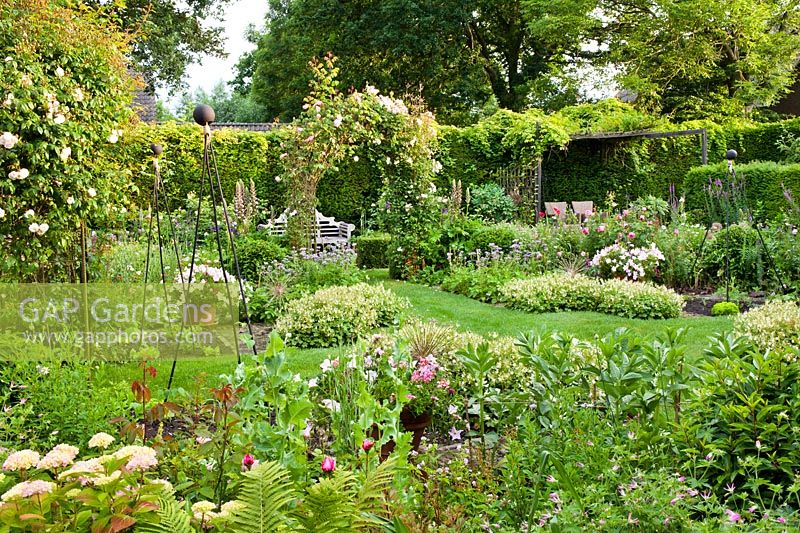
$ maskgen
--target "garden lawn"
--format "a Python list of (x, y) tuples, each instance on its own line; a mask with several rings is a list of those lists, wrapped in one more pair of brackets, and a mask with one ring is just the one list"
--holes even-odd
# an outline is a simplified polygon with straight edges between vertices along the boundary
[[(408, 299), (412, 305), (409, 314), (455, 325), (458, 329), (483, 335), (516, 336), (521, 332), (553, 330), (567, 333), (583, 339), (593, 339), (595, 335), (604, 335), (624, 326), (643, 336), (655, 336), (668, 327), (687, 327), (686, 343), (688, 355), (698, 354), (706, 347), (708, 336), (732, 329), (732, 319), (725, 317), (682, 317), (677, 319), (659, 320), (629, 319), (592, 312), (572, 312), (533, 314), (484, 303), (459, 295), (449, 293), (418, 284), (389, 280), (386, 270), (372, 270), (369, 275), (373, 282), (382, 282), (395, 293)], [(208, 356), (180, 359), (177, 363), (173, 387), (191, 388), (202, 373), (206, 375), (206, 386), (218, 386), (217, 375), (234, 372), (236, 359), (230, 357)], [(291, 370), (306, 378), (318, 373), (320, 363), (326, 358), (335, 357), (343, 352), (345, 348), (305, 349), (290, 348), (287, 353)], [(134, 364), (120, 365), (109, 364), (99, 368), (97, 378), (107, 383), (129, 382), (138, 378), (140, 371)], [(152, 383), (153, 395), (158, 397), (166, 387), (172, 361), (165, 360), (154, 363), (158, 375)], [(246, 362), (251, 360), (247, 353), (242, 356)]]

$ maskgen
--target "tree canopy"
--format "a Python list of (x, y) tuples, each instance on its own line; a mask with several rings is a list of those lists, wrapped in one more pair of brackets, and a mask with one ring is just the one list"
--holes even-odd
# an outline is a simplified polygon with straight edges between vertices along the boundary
[(369, 82), (397, 95), (422, 97), (444, 122), (466, 123), (497, 107), (518, 111), (533, 107), (553, 110), (579, 101), (595, 88), (586, 83), (588, 72), (608, 72), (605, 88), (615, 85), (636, 97), (636, 106), (652, 111), (662, 111), (683, 119), (715, 115), (741, 115), (754, 106), (771, 105), (793, 83), (800, 46), (797, 0), (709, 0), (703, 3), (686, 0), (446, 0), (435, 2), (420, 0), (271, 0), (264, 31), (251, 36), (258, 48), (240, 60), (236, 88), (263, 106), (269, 118), (290, 119), (298, 114), (309, 79), (307, 61), (331, 51), (340, 57), (342, 84), (362, 87)]

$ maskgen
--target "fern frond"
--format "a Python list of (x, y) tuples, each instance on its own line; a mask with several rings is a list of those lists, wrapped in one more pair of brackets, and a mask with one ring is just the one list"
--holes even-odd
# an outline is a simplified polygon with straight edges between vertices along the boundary
[(303, 531), (325, 533), (347, 533), (358, 531), (354, 524), (357, 512), (354, 502), (356, 494), (355, 478), (352, 473), (344, 471), (337, 471), (332, 478), (321, 479), (316, 483), (308, 487), (306, 495), (295, 514)]
[(356, 497), (356, 505), (360, 519), (358, 523), (362, 526), (383, 524), (380, 515), (385, 514), (385, 494), (391, 487), (396, 473), (398, 461), (396, 455), (391, 455), (388, 459), (366, 475)]
[(266, 462), (245, 473), (238, 500), (243, 506), (232, 514), (231, 523), (234, 532), (249, 533), (268, 533), (287, 530), (292, 526), (291, 517), (287, 510), (288, 504), (294, 501), (297, 497), (287, 469), (275, 462)]
[(177, 501), (170, 497), (162, 497), (158, 499), (159, 507), (156, 513), (159, 518), (159, 523), (140, 524), (136, 526), (136, 533), (194, 533), (194, 529), (191, 527), (189, 514), (185, 511)]

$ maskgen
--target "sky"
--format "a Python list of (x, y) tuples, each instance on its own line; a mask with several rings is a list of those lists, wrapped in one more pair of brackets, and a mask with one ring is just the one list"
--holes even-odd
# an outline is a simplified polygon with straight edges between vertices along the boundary
[[(209, 91), (221, 80), (226, 82), (232, 80), (234, 76), (234, 67), (241, 55), (255, 47), (245, 39), (245, 33), (249, 24), (253, 24), (258, 28), (262, 27), (268, 7), (268, 0), (233, 0), (226, 9), (225, 20), (220, 24), (224, 27), (225, 43), (225, 49), (229, 56), (224, 59), (207, 56), (201, 59), (198, 63), (190, 65), (187, 70), (185, 79), (191, 92), (199, 88)], [(168, 99), (166, 93), (160, 92), (158, 97), (174, 104), (177, 98)]]

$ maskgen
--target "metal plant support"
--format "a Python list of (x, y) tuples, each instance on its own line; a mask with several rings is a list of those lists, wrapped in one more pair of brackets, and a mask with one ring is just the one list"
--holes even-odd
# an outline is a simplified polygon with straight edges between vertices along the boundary
[(773, 273), (781, 288), (781, 293), (788, 294), (788, 289), (784, 282), (778, 269), (773, 260), (762, 234), (759, 226), (755, 221), (746, 193), (745, 181), (739, 181), (735, 168), (734, 161), (739, 156), (735, 150), (730, 149), (725, 153), (728, 165), (728, 178), (724, 181), (718, 180), (714, 183), (709, 184), (707, 201), (708, 219), (703, 238), (694, 259), (691, 271), (695, 272), (698, 260), (703, 256), (704, 247), (713, 224), (716, 212), (716, 204), (719, 204), (722, 210), (723, 229), (725, 233), (725, 254), (724, 252), (726, 301), (730, 301), (730, 284), (731, 280), (730, 265), (730, 228), (738, 220), (736, 209), (740, 207), (755, 230), (767, 261), (767, 266)]
[[(180, 283), (185, 286), (193, 280), (200, 232), (202, 204), (206, 187), (211, 201), (212, 218), (215, 229), (216, 246), (226, 288), (231, 316), (236, 316), (239, 311), (233, 309), (232, 297), (224, 259), (222, 240), (220, 236), (221, 226), (218, 219), (218, 206), (222, 207), (222, 212), (227, 233), (237, 281), (248, 331), (253, 342), (252, 347), (253, 354), (257, 356), (257, 352), (235, 245), (233, 229), (226, 200), (224, 196), (212, 140), (211, 125), (216, 117), (214, 111), (209, 105), (198, 105), (193, 112), (194, 120), (203, 127), (203, 151), (201, 176), (198, 189), (198, 199), (191, 258), (188, 270), (188, 280), (184, 278), (169, 202), (162, 183), (158, 157), (162, 152), (162, 147), (155, 144), (151, 146), (155, 176), (151, 201), (151, 214), (148, 230), (147, 253), (144, 282), (144, 298), (146, 298), (147, 286), (150, 263), (151, 247), (153, 240), (153, 222), (155, 218), (162, 285), (167, 281), (164, 266), (164, 240), (161, 225), (161, 207), (163, 203), (170, 229), (172, 245), (176, 257)], [(168, 398), (172, 385), (177, 363), (178, 346), (176, 346), (166, 391)], [(234, 322), (234, 343), (237, 355), (237, 364), (241, 362), (238, 338), (238, 328)]]

